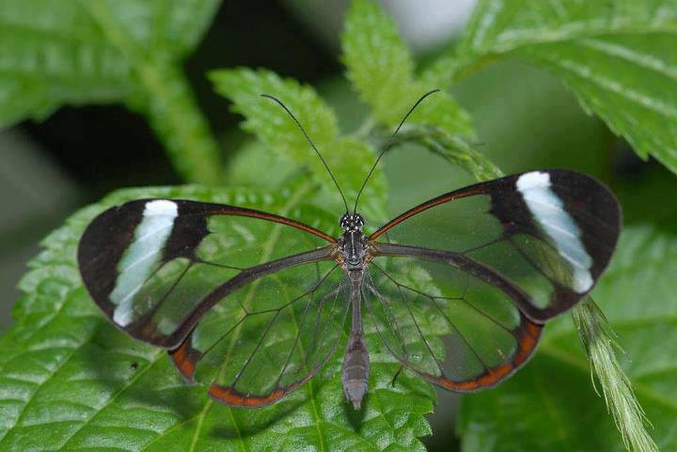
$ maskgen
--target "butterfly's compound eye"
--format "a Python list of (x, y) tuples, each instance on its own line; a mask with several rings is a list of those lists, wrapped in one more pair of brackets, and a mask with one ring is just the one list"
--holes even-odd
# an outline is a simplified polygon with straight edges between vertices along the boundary
[(340, 225), (343, 230), (349, 232), (354, 232), (360, 230), (364, 225), (364, 221), (361, 215), (357, 214), (344, 214), (341, 218), (339, 222)]

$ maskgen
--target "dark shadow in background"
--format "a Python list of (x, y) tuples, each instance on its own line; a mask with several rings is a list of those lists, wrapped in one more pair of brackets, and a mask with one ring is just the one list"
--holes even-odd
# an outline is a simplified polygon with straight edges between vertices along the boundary
[[(316, 82), (341, 71), (336, 56), (323, 46), (275, 0), (253, 0), (234, 2), (224, 2), (202, 42), (196, 51), (185, 64), (187, 75), (195, 90), (199, 105), (207, 117), (217, 137), (239, 122), (239, 118), (228, 111), (229, 102), (214, 92), (204, 73), (212, 69), (242, 66), (263, 67), (308, 83)], [(63, 108), (42, 123), (24, 122), (19, 128), (40, 144), (85, 191), (89, 201), (97, 199), (112, 190), (126, 186), (176, 184), (182, 182), (170, 165), (160, 144), (142, 116), (129, 111), (122, 105)], [(225, 149), (224, 160), (229, 157)]]

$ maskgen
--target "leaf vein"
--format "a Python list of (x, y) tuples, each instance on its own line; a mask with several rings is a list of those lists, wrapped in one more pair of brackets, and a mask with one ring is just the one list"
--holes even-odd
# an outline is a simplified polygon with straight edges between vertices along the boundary
[(150, 363), (136, 373), (120, 388), (107, 400), (105, 404), (98, 409), (96, 413), (85, 422), (67, 438), (63, 444), (63, 448), (72, 442), (76, 435), (85, 427), (91, 424), (92, 421), (104, 411), (106, 407), (110, 406), (117, 398), (133, 385), (138, 379), (152, 368), (156, 363), (160, 362), (160, 358), (164, 355), (163, 350), (158, 350), (158, 351), (154, 359), (152, 359)]

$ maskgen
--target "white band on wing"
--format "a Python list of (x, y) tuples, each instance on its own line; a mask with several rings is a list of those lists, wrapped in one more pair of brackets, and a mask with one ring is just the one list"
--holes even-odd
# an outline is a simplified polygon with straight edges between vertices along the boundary
[(573, 290), (579, 293), (584, 293), (591, 289), (594, 282), (590, 272), (593, 262), (592, 258), (587, 252), (581, 238), (581, 231), (571, 216), (565, 209), (564, 203), (551, 188), (550, 175), (546, 172), (536, 171), (523, 174), (518, 178), (516, 185), (533, 217), (538, 223), (542, 229), (552, 241), (559, 254), (563, 258), (571, 265), (573, 274), (572, 278)]

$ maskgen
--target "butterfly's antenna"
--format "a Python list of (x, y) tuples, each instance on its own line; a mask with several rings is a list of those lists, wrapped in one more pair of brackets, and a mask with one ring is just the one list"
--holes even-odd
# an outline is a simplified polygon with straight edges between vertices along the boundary
[(348, 205), (345, 197), (336, 179), (330, 169), (327, 163), (303, 127), (300, 122), (284, 103), (274, 96), (267, 94), (261, 94), (261, 97), (269, 99), (275, 102), (285, 110), (287, 114), (291, 117), (299, 128), (306, 139), (323, 164), (337, 188), (345, 206), (346, 214), (349, 210)]
[(359, 199), (366, 185), (373, 173), (383, 155), (389, 150), (393, 143), (395, 137), (407, 119), (424, 99), (433, 94), (440, 91), (440, 89), (434, 89), (422, 95), (417, 101), (409, 110), (405, 115), (385, 145), (383, 149), (379, 154), (375, 162), (371, 168), (359, 191), (355, 201), (353, 212), (356, 212)]

